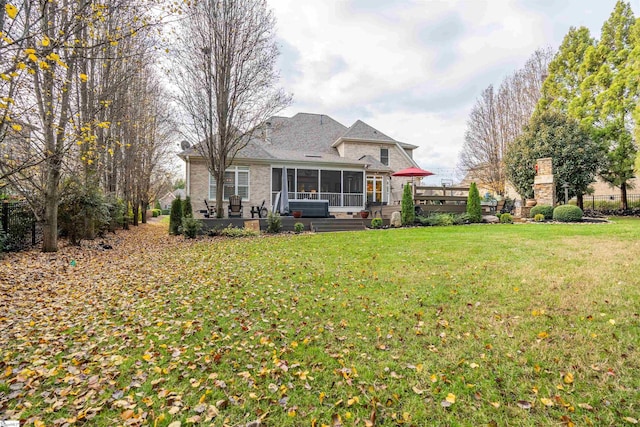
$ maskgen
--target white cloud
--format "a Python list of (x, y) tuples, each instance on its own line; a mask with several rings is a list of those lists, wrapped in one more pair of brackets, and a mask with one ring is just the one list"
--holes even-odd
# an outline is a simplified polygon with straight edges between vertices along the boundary
[(326, 0), (320, 1), (269, 0), (278, 21), (278, 37), (282, 44), (282, 85), (294, 95), (294, 104), (282, 114), (291, 115), (301, 111), (327, 114), (349, 127), (356, 119), (361, 119), (396, 139), (420, 146), (415, 156), (420, 166), (449, 171), (455, 167), (464, 136), (466, 119), (475, 100), (489, 84), (499, 85), (503, 78), (522, 66), (535, 49), (551, 45), (556, 49), (570, 26), (587, 25), (595, 37), (615, 6), (615, 0), (566, 0), (562, 2), (543, 0)]

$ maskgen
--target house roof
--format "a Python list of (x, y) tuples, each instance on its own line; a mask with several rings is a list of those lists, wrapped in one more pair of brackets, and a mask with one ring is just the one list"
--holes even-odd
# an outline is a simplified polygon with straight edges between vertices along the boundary
[[(397, 141), (360, 120), (348, 128), (325, 114), (299, 113), (291, 117), (273, 116), (256, 130), (247, 145), (237, 153), (236, 159), (242, 159), (278, 161), (312, 162), (363, 165), (378, 171), (389, 171), (390, 169), (371, 156), (365, 156), (359, 159), (341, 157), (336, 147), (343, 139), (367, 142), (396, 144), (403, 148), (413, 149), (418, 147)], [(187, 156), (200, 156), (196, 148), (192, 147), (178, 154), (183, 158)]]
[(377, 141), (394, 143), (398, 141), (393, 139), (362, 121), (358, 119), (341, 137), (344, 139), (355, 139), (373, 141)]

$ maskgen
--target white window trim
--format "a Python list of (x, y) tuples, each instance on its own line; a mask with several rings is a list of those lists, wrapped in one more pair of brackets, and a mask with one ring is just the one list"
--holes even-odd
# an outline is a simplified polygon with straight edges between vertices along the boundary
[[(238, 172), (247, 172), (247, 197), (242, 197), (242, 201), (246, 201), (250, 200), (251, 187), (250, 180), (251, 175), (250, 172), (250, 168), (247, 166), (231, 166), (225, 170), (225, 173), (230, 172), (234, 172), (234, 194), (238, 194)], [(215, 184), (215, 180), (212, 174), (209, 173), (208, 200), (212, 201), (216, 201), (215, 194), (212, 194), (212, 189)], [(223, 200), (228, 202), (228, 197), (224, 197), (224, 190), (223, 192)]]

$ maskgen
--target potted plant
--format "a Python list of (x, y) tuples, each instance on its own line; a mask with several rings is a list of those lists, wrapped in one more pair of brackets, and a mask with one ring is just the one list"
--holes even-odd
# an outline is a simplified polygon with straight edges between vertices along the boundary
[(361, 218), (364, 219), (368, 218), (369, 214), (369, 211), (365, 210), (361, 210), (360, 213)]
[(296, 210), (294, 211), (292, 211), (292, 216), (295, 218), (300, 218), (302, 215), (302, 211)]

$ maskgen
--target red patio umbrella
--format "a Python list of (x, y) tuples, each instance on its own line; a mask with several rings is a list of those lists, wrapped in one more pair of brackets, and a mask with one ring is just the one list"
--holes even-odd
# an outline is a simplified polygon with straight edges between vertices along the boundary
[(392, 174), (392, 176), (411, 177), (424, 177), (433, 175), (435, 174), (431, 172), (417, 167), (411, 167), (399, 171)]
[(416, 192), (415, 186), (413, 182), (413, 177), (424, 177), (433, 175), (435, 174), (431, 172), (417, 167), (411, 167), (396, 172), (392, 174), (392, 176), (405, 177), (412, 177), (412, 186), (415, 199), (415, 190)]

